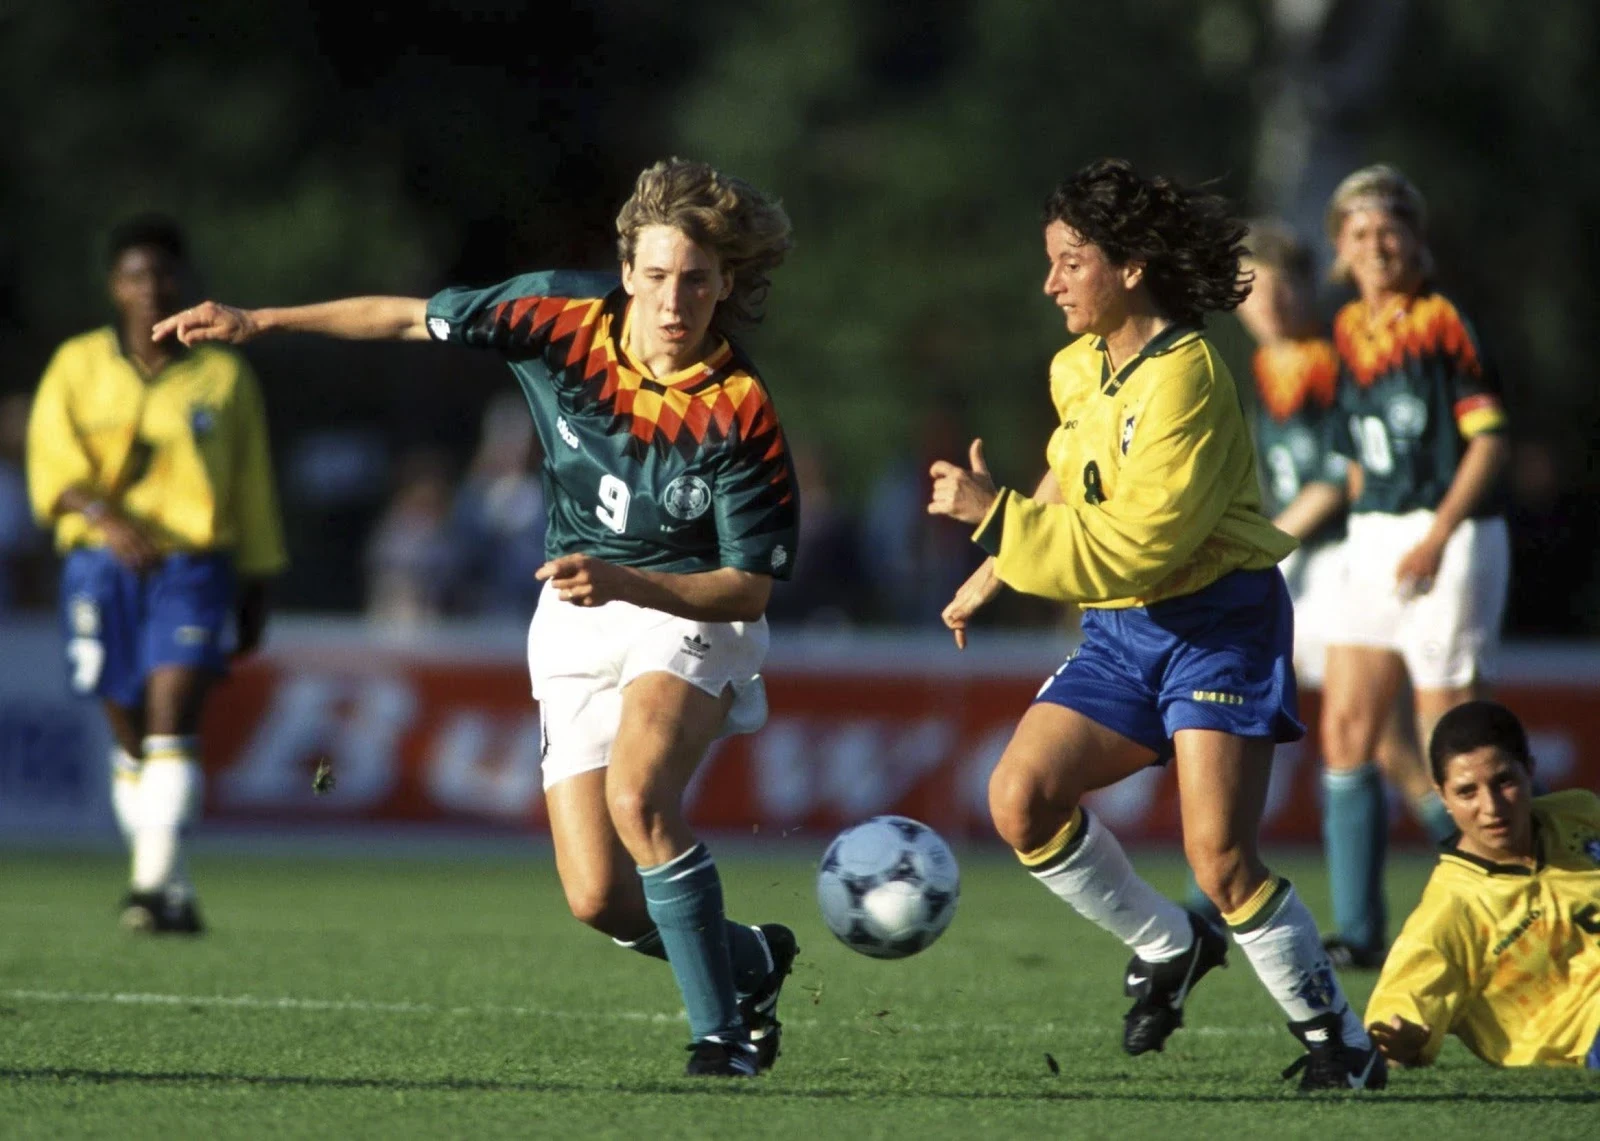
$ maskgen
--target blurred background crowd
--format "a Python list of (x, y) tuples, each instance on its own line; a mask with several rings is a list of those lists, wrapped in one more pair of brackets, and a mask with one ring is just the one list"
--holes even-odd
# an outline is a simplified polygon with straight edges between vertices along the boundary
[[(1043, 297), (1038, 207), (1051, 184), (1104, 153), (1228, 193), (1246, 214), (1281, 216), (1328, 255), (1320, 224), (1326, 196), (1345, 173), (1372, 160), (1398, 164), (1428, 195), (1440, 283), (1471, 312), (1499, 367), (1513, 424), (1510, 490), (1514, 569), (1508, 636), (1550, 638), (1600, 635), (1600, 420), (1589, 333), (1600, 317), (1600, 245), (1592, 240), (1600, 166), (1600, 14), (1588, 0), (1546, 0), (1534, 20), (1515, 0), (1155, 0), (1135, 5), (999, 0), (592, 0), (554, 7), (495, 0), (349, 12), (335, 5), (228, 1), (147, 9), (101, 0), (0, 7), (0, 107), (14, 127), (0, 160), (0, 611), (52, 606), (55, 577), (47, 542), (27, 516), (20, 455), (29, 398), (55, 344), (109, 319), (102, 249), (107, 229), (132, 212), (160, 209), (185, 225), (201, 275), (189, 292), (247, 305), (293, 303), (357, 293), (429, 294), (449, 283), (485, 284), (528, 269), (614, 265), (613, 217), (639, 168), (670, 152), (704, 159), (780, 194), (795, 222), (797, 249), (775, 279), (767, 323), (749, 339), (787, 424), (802, 487), (804, 530), (795, 578), (773, 595), (775, 623), (929, 626), (977, 559), (960, 527), (926, 518), (927, 465), (982, 435), (1001, 481), (1031, 487), (1051, 423), (1045, 368), (1063, 338), (1058, 315)], [(511, 378), (495, 360), (454, 349), (285, 339), (249, 347), (266, 395), (293, 565), (274, 590), (279, 606), (412, 626), (458, 617), (526, 619), (545, 526), (537, 438)], [(1238, 376), (1248, 375), (1249, 342), (1230, 317), (1211, 329)], [(990, 622), (1060, 623), (1054, 609), (1011, 597)]]

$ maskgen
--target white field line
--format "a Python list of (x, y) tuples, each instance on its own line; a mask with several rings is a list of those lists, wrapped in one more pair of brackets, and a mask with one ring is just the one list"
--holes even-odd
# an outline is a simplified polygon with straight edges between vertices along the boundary
[[(686, 1020), (684, 1014), (621, 1009), (567, 1010), (511, 1005), (444, 1006), (424, 1003), (318, 999), (240, 995), (192, 995), (122, 992), (80, 992), (27, 989), (0, 990), (0, 999), (22, 1002), (85, 1005), (204, 1007), (271, 1011), (428, 1016), (482, 1016), (573, 1021), (681, 1024)], [(896, 1032), (1013, 1034), (1020, 1031), (1079, 1036), (1104, 1036), (1107, 1028), (1076, 1023), (1037, 1022), (1021, 1025), (1013, 1023), (903, 1022), (890, 1013), (882, 1016), (865, 1014), (850, 1019), (784, 1018), (784, 1025), (799, 1028), (830, 1026)], [(1191, 1027), (1187, 1033), (1210, 1037), (1252, 1037), (1282, 1033), (1272, 1026)]]

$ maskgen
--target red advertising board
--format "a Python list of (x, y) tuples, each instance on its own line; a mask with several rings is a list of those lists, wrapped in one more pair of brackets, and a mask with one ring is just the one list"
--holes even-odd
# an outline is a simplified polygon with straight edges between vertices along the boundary
[[(539, 829), (544, 827), (537, 716), (522, 660), (505, 643), (387, 646), (353, 626), (341, 636), (286, 640), (269, 655), (237, 671), (211, 704), (205, 732), (210, 820), (445, 821)], [(1013, 641), (984, 655), (958, 655), (941, 639), (799, 641), (775, 656), (766, 672), (771, 715), (761, 732), (720, 742), (691, 789), (691, 817), (703, 828), (828, 831), (879, 812), (917, 816), (953, 837), (987, 837), (986, 779), (1031, 695), (1066, 650), (1051, 637)], [(1600, 653), (1520, 650), (1508, 656), (1497, 694), (1525, 719), (1549, 785), (1600, 787)], [(1301, 706), (1313, 737), (1278, 751), (1265, 835), (1276, 841), (1315, 842), (1319, 835), (1314, 693)], [(1175, 841), (1179, 837), (1175, 782), (1165, 770), (1152, 769), (1097, 795), (1091, 803), (1120, 836), (1132, 841)], [(332, 761), (338, 784), (328, 796), (313, 796), (310, 775), (321, 757)], [(1397, 811), (1396, 835), (1416, 837), (1415, 828)]]

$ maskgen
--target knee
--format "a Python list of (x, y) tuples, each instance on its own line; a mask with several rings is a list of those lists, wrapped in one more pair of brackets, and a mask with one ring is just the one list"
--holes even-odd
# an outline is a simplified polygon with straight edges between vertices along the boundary
[(647, 785), (632, 782), (616, 781), (607, 786), (607, 805), (612, 822), (624, 844), (629, 850), (637, 853), (640, 845), (657, 833), (664, 814), (663, 806), (655, 789)]
[(628, 933), (624, 931), (626, 915), (624, 893), (606, 881), (585, 881), (563, 884), (569, 911), (579, 922), (615, 938), (625, 938)]
[(1347, 700), (1339, 701), (1329, 700), (1323, 713), (1321, 731), (1325, 764), (1331, 769), (1342, 770), (1360, 767), (1370, 759), (1376, 742), (1377, 726), (1374, 716), (1357, 702)]
[(1048, 803), (1036, 783), (1027, 774), (1009, 771), (1002, 765), (992, 774), (988, 792), (991, 817), (998, 835), (1015, 850), (1021, 852), (1033, 851), (1050, 841), (1070, 817), (1075, 805), (1064, 809)]

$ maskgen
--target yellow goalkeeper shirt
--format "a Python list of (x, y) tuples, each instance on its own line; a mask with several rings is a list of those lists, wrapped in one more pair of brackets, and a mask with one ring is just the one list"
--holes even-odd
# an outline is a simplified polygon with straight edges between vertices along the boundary
[(123, 352), (115, 329), (102, 328), (65, 341), (58, 349), (41, 379), (27, 430), (27, 472), (33, 510), (42, 523), (54, 525), (57, 549), (104, 546), (104, 535), (80, 513), (66, 513), (54, 519), (54, 506), (63, 492), (78, 485), (113, 503), (165, 553), (230, 551), (241, 575), (268, 575), (281, 569), (287, 561), (272, 474), (264, 409), (257, 381), (247, 362), (231, 349), (204, 344), (185, 351), (148, 381)]
[(1113, 374), (1102, 339), (1083, 336), (1056, 354), (1050, 370), (1051, 396), (1060, 418), (1046, 451), (1064, 502), (1050, 505), (1004, 488), (974, 538), (996, 558), (999, 578), (1018, 591), (1105, 609), (1141, 606), (1199, 591), (1233, 570), (1270, 568), (1296, 548), (1296, 540), (1275, 528), (1262, 512), (1253, 445), (1233, 378), (1209, 342), (1193, 327), (1170, 325), (1137, 355)]
[(1432, 1029), (1423, 1059), (1433, 1062), (1447, 1033), (1453, 1033), (1474, 1053), (1492, 1065), (1582, 1065), (1600, 1030), (1600, 797), (1583, 789), (1537, 797), (1532, 803), (1537, 867), (1493, 864), (1453, 850), (1442, 854), (1417, 906), (1390, 951), (1367, 1009), (1367, 1022), (1386, 1021), (1395, 1015)]

